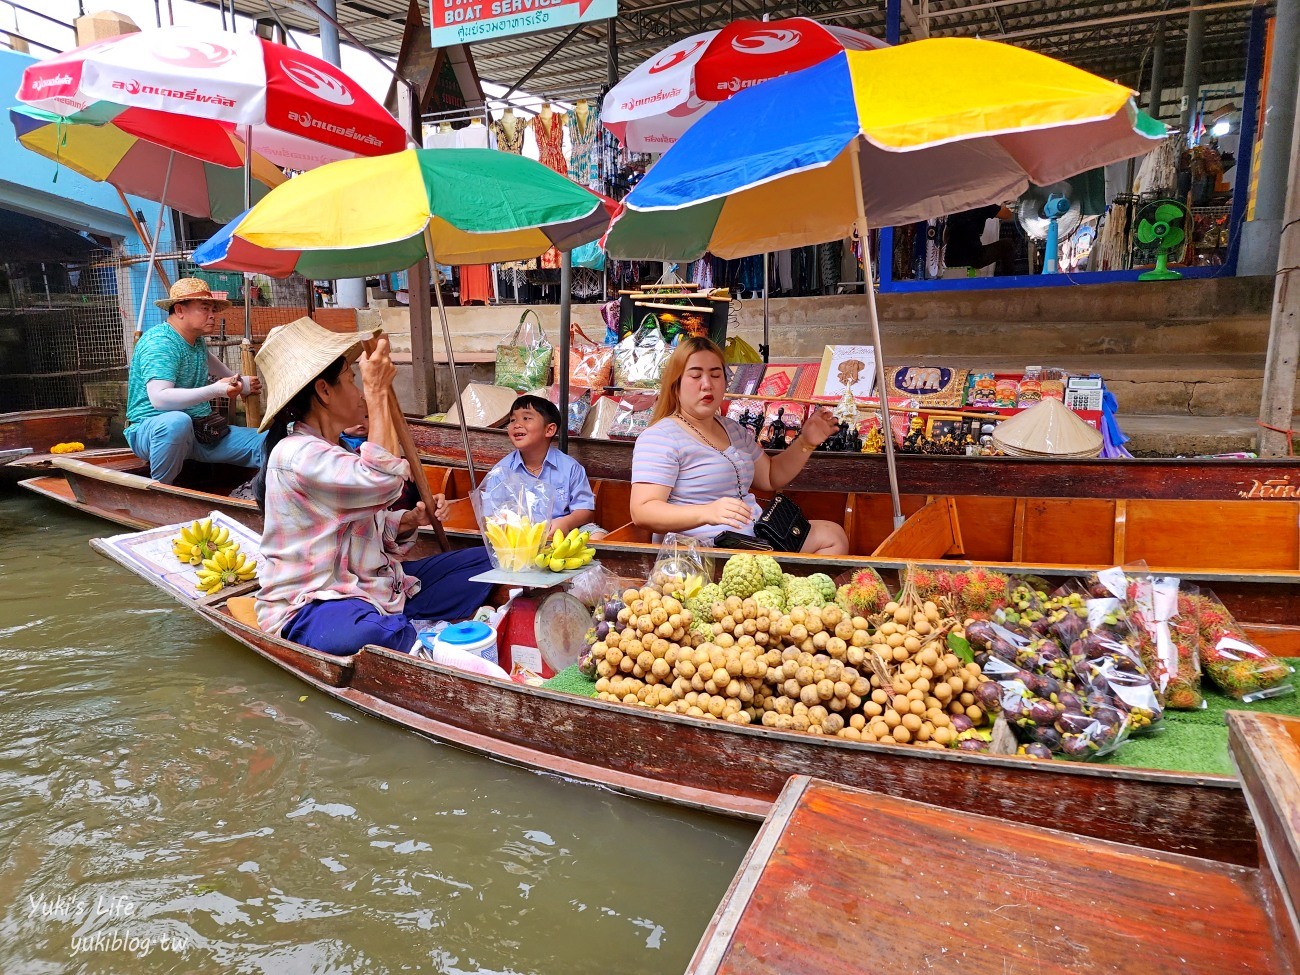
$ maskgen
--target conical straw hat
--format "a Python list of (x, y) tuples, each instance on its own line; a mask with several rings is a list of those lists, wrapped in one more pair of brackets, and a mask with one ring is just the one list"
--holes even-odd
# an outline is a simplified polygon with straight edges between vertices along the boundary
[(1047, 399), (998, 425), (993, 434), (994, 443), (1006, 453), (1022, 456), (1088, 457), (1099, 455), (1103, 445), (1103, 438), (1100, 432), (1085, 422), (1057, 399)]

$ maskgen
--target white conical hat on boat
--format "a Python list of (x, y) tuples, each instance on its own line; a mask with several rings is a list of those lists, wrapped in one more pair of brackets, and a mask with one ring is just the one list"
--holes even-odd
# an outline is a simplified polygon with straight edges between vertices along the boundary
[(1099, 455), (1103, 444), (1102, 434), (1080, 418), (1060, 401), (1055, 399), (1045, 399), (1038, 404), (999, 424), (993, 434), (994, 443), (1006, 453), (1023, 456), (1088, 457)]

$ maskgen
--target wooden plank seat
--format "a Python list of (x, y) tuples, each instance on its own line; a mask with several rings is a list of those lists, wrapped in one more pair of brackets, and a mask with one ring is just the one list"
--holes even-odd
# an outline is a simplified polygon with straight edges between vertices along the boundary
[(790, 779), (715, 915), (688, 969), (690, 973), (764, 975), (947, 971), (1049, 975), (1100, 973), (1295, 973), (1297, 962), (1292, 922), (1279, 907), (1270, 871), (1133, 847), (1036, 826), (953, 811), (799, 776)]

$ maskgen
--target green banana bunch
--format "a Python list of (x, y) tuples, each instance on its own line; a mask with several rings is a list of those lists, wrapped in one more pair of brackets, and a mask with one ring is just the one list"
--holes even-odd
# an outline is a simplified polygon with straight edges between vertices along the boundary
[(256, 562), (249, 559), (239, 551), (239, 545), (235, 544), (217, 551), (211, 558), (202, 560), (195, 585), (196, 589), (210, 595), (219, 591), (226, 586), (248, 581), (256, 577)]
[(191, 525), (182, 527), (180, 535), (172, 540), (173, 552), (180, 562), (196, 566), (223, 550), (232, 547), (238, 547), (227, 528), (214, 525), (211, 518), (206, 518), (201, 521), (195, 520)]
[(546, 568), (556, 572), (580, 568), (590, 563), (595, 557), (595, 549), (589, 546), (590, 532), (574, 528), (567, 535), (557, 528), (548, 548), (538, 554), (534, 560), (535, 565), (540, 568)]

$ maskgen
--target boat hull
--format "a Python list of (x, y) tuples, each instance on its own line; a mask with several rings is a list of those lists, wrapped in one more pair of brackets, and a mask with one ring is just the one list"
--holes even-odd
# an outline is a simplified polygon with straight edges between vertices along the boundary
[[(28, 449), (39, 455), (58, 443), (80, 442), (87, 448), (106, 447), (109, 441), (110, 426), (114, 413), (113, 409), (98, 407), (80, 407), (76, 408), (39, 410), (0, 414), (0, 456), (7, 456), (7, 452)], [(28, 475), (23, 468), (0, 461), (0, 483), (13, 483)], [(9, 460), (18, 459), (16, 455)]]
[(312, 669), (321, 665), (311, 651), (296, 655), (279, 641), (235, 621), (218, 604), (194, 608), (218, 629), (321, 690), (360, 709), (452, 745), (559, 776), (578, 779), (632, 795), (750, 819), (764, 817), (791, 775), (806, 774), (896, 797), (921, 800), (947, 808), (1046, 825), (1087, 836), (1243, 864), (1256, 863), (1256, 835), (1242, 791), (1228, 778), (928, 751), (775, 732), (769, 729), (732, 726), (644, 709), (626, 707), (466, 674), (376, 647), (362, 650), (325, 679)]

